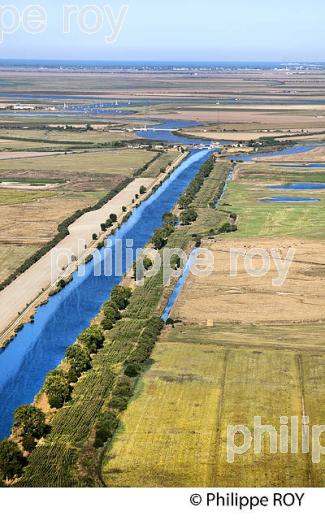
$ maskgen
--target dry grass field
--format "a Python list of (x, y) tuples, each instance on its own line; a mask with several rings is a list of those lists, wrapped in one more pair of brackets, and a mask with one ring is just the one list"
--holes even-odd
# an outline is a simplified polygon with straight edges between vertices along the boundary
[[(246, 323), (275, 322), (297, 322), (325, 320), (325, 287), (321, 282), (325, 274), (325, 242), (307, 241), (284, 239), (248, 239), (236, 241), (219, 240), (209, 246), (214, 256), (214, 272), (207, 278), (201, 278), (190, 274), (188, 277), (172, 313), (172, 317), (186, 323), (206, 324), (207, 320), (217, 323), (241, 322)], [(259, 254), (250, 261), (248, 256), (256, 249), (263, 249), (270, 260), (270, 269), (265, 276), (253, 277), (247, 270), (247, 266), (252, 268), (256, 274), (263, 266), (263, 260)], [(288, 271), (289, 276), (285, 277), (285, 270), (279, 270), (271, 256), (273, 250), (277, 250), (283, 263), (291, 248), (295, 257)], [(237, 273), (230, 277), (231, 259), (234, 250), (240, 250), (244, 253), (238, 257)], [(281, 279), (283, 272), (283, 284)]]
[[(124, 179), (130, 176), (140, 167), (154, 157), (154, 153), (136, 150), (119, 150), (85, 154), (68, 155), (61, 157), (51, 157), (14, 161), (0, 161), (0, 182), (5, 184), (0, 187), (0, 256), (2, 267), (0, 271), (0, 281), (4, 280), (18, 265), (52, 238), (56, 234), (58, 225), (77, 210), (94, 205), (97, 201), (114, 188)], [(14, 182), (14, 185), (4, 186), (9, 182)]]
[[(317, 399), (319, 389), (318, 380), (324, 377), (325, 355), (322, 337), (325, 331), (324, 325), (264, 326), (233, 325), (230, 329), (226, 324), (212, 328), (193, 326), (178, 327), (165, 332), (154, 351), (151, 366), (139, 384), (134, 398), (122, 418), (122, 426), (116, 436), (112, 450), (104, 462), (103, 473), (106, 484), (110, 487), (203, 487), (318, 486), (324, 486), (324, 463), (317, 465), (311, 464), (311, 454), (307, 455), (299, 454), (283, 453), (269, 454), (267, 435), (264, 440), (261, 454), (254, 454), (252, 447), (245, 454), (236, 456), (233, 464), (227, 463), (227, 425), (245, 424), (252, 432), (255, 416), (261, 416), (263, 424), (272, 425), (279, 431), (280, 416), (310, 415), (312, 425), (324, 419), (325, 407)], [(243, 439), (239, 436), (236, 441), (240, 446)]]
[(11, 172), (24, 171), (25, 174), (32, 171), (45, 172), (64, 172), (68, 174), (75, 172), (83, 172), (92, 174), (131, 175), (141, 166), (152, 158), (156, 154), (143, 150), (122, 149), (124, 150), (116, 150), (88, 152), (70, 153), (63, 155), (59, 155), (27, 159), (27, 158), (17, 161), (4, 160), (0, 161), (0, 176), (2, 172)]

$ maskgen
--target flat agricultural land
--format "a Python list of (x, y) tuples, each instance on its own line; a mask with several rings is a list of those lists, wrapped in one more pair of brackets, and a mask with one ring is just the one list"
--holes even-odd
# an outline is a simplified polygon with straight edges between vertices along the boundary
[(33, 158), (29, 159), (25, 158), (19, 161), (12, 162), (9, 160), (0, 161), (0, 176), (2, 171), (9, 172), (15, 172), (24, 170), (25, 174), (30, 171), (62, 171), (67, 173), (80, 172), (99, 174), (111, 174), (132, 175), (136, 169), (153, 158), (155, 154), (144, 150), (121, 149), (115, 150), (88, 152), (70, 153), (59, 155)]
[[(203, 487), (324, 486), (324, 459), (318, 464), (312, 463), (312, 453), (302, 454), (302, 416), (309, 416), (310, 425), (325, 424), (325, 407), (321, 399), (325, 385), (325, 307), (323, 281), (325, 274), (325, 244), (322, 226), (324, 201), (321, 191), (316, 192), (321, 202), (313, 204), (262, 204), (256, 200), (270, 195), (267, 185), (325, 180), (321, 170), (296, 169), (260, 164), (243, 164), (238, 167), (222, 202), (221, 210), (234, 212), (239, 216), (237, 233), (221, 236), (203, 243), (213, 254), (215, 261), (214, 272), (207, 278), (189, 276), (174, 305), (172, 317), (180, 321), (174, 328), (166, 328), (153, 352), (150, 366), (138, 384), (136, 394), (122, 417), (122, 423), (103, 465), (103, 476), (107, 485), (113, 487)], [(268, 274), (259, 278), (248, 275), (243, 260), (252, 248), (259, 248), (269, 253), (275, 248), (284, 259), (290, 247), (295, 249), (294, 261), (282, 286), (272, 285), (279, 275), (272, 261)], [(289, 417), (289, 437), (294, 430), (291, 417), (297, 418), (298, 445), (296, 453), (290, 439), (288, 450), (280, 450), (277, 436), (277, 453), (271, 453), (269, 435), (263, 434), (260, 448), (254, 437), (254, 418), (260, 418), (261, 424), (273, 426), (279, 435), (280, 417)], [(228, 426), (243, 425), (251, 441), (242, 455), (235, 454), (233, 463), (228, 461), (227, 438)], [(230, 276), (230, 251), (233, 247), (243, 252), (235, 278)], [(231, 437), (234, 444), (242, 446), (244, 433), (238, 432)], [(262, 268), (261, 257), (256, 257), (251, 264), (254, 269)], [(280, 190), (276, 195), (289, 194)]]
[[(208, 278), (201, 278), (190, 274), (187, 279), (172, 313), (172, 317), (185, 323), (197, 323), (204, 325), (208, 321), (226, 323), (269, 323), (314, 322), (325, 319), (325, 288), (322, 282), (325, 275), (325, 242), (283, 239), (261, 239), (255, 238), (242, 240), (220, 240), (208, 246), (214, 257), (214, 270)], [(263, 261), (258, 252), (261, 248), (271, 258), (272, 250), (277, 250), (283, 263), (289, 252), (293, 251), (293, 260), (286, 277), (284, 269), (282, 279), (274, 260), (270, 260), (270, 270), (264, 276), (254, 277), (249, 272), (258, 273), (263, 267)], [(239, 250), (235, 273), (230, 276), (232, 261)], [(257, 250), (257, 255), (251, 259), (249, 255)], [(252, 270), (247, 273), (247, 267)]]
[[(255, 417), (261, 416), (262, 424), (274, 426), (279, 431), (280, 416), (300, 416), (299, 426), (301, 435), (301, 415), (309, 415), (311, 424), (322, 424), (325, 412), (324, 404), (316, 398), (323, 391), (325, 376), (324, 325), (262, 326), (226, 325), (214, 327), (182, 326), (165, 332), (154, 350), (151, 366), (138, 385), (135, 396), (122, 418), (122, 425), (115, 438), (112, 450), (104, 462), (103, 477), (108, 487), (203, 487), (324, 486), (324, 462), (312, 464), (310, 455), (284, 453), (268, 454), (268, 439), (263, 440), (261, 453), (254, 454), (252, 445), (242, 456), (236, 455), (233, 464), (227, 462), (227, 425), (245, 425), (252, 433)], [(244, 436), (237, 434), (234, 441), (240, 446)]]
[(19, 160), (15, 161), (0, 161), (0, 281), (4, 280), (18, 265), (55, 236), (58, 224), (78, 210), (94, 205), (100, 199), (156, 155), (150, 152), (124, 149), (116, 151), (106, 151), (94, 153)]
[(46, 129), (42, 130), (38, 129), (0, 129), (0, 151), (31, 150), (39, 150), (44, 148), (49, 149), (70, 149), (74, 147), (103, 145), (122, 140), (129, 140), (133, 137), (131, 133), (124, 131), (118, 132), (104, 127), (97, 130), (90, 130), (86, 131), (80, 128), (74, 130), (56, 129)]

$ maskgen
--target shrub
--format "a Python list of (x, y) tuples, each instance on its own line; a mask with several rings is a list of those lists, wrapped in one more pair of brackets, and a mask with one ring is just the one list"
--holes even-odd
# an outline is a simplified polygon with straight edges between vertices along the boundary
[(116, 223), (117, 221), (117, 215), (113, 213), (111, 215), (110, 213), (109, 219), (110, 219), (112, 223)]
[(70, 395), (70, 389), (68, 381), (63, 372), (59, 370), (54, 371), (49, 373), (45, 381), (44, 390), (48, 397), (49, 403), (52, 408), (61, 408)]
[(103, 446), (108, 440), (112, 438), (116, 429), (118, 425), (118, 420), (116, 416), (113, 412), (102, 413), (97, 422), (96, 429), (96, 434), (95, 438), (94, 447), (98, 448)]
[(110, 318), (106, 317), (101, 321), (101, 325), (103, 329), (103, 330), (107, 331), (112, 330), (115, 324), (115, 321), (112, 321)]
[(197, 219), (198, 215), (195, 209), (193, 208), (189, 208), (181, 212), (180, 217), (180, 221), (182, 225), (188, 225), (193, 222)]
[(139, 364), (135, 363), (129, 363), (125, 368), (124, 373), (129, 377), (133, 378), (138, 376), (141, 370), (141, 368)]
[(67, 349), (66, 355), (70, 363), (71, 369), (75, 370), (72, 375), (75, 374), (79, 377), (81, 373), (87, 370), (91, 367), (91, 359), (90, 352), (85, 345), (80, 345), (76, 344), (71, 346)]
[(218, 230), (217, 234), (221, 234), (226, 233), (236, 232), (238, 229), (237, 225), (228, 223), (226, 223)]
[(154, 233), (152, 238), (152, 242), (155, 248), (159, 250), (160, 249), (161, 249), (165, 246), (167, 242), (166, 237), (166, 233), (164, 233), (163, 229), (157, 229)]
[(142, 185), (140, 188), (139, 192), (141, 196), (142, 195), (145, 194), (147, 192), (147, 188), (146, 190), (145, 186)]
[(119, 310), (124, 310), (127, 306), (132, 293), (131, 289), (120, 286), (116, 286), (112, 289), (111, 294), (111, 301), (115, 304), (116, 304)]
[(94, 241), (98, 239), (98, 235), (95, 233), (93, 233), (92, 236), (92, 240), (94, 240)]
[(36, 442), (34, 438), (31, 434), (27, 434), (23, 436), (22, 443), (24, 450), (30, 453), (34, 450), (36, 446)]
[(13, 427), (21, 430), (24, 435), (30, 435), (35, 438), (41, 438), (45, 431), (46, 427), (45, 418), (45, 414), (39, 409), (32, 405), (24, 405), (17, 408), (14, 415), (14, 420)]
[(119, 309), (117, 305), (114, 301), (110, 301), (103, 305), (103, 311), (105, 315), (105, 317), (110, 319), (110, 320), (114, 322), (119, 320), (121, 319), (121, 315)]
[(79, 342), (86, 346), (90, 353), (96, 353), (99, 349), (103, 347), (104, 340), (105, 338), (100, 328), (95, 325), (93, 325), (87, 329), (79, 336)]
[(9, 479), (13, 479), (15, 477), (19, 477), (22, 473), (23, 468), (26, 462), (25, 458), (24, 458), (22, 453), (14, 442), (8, 440), (4, 440), (0, 442), (0, 476), (1, 480)]
[(126, 397), (122, 397), (116, 396), (111, 399), (110, 404), (111, 408), (115, 409), (119, 411), (123, 411), (127, 408), (128, 402), (128, 398)]

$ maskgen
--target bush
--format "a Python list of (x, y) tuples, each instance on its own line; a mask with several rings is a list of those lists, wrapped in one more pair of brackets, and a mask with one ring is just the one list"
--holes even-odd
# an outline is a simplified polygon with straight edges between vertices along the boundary
[(98, 240), (98, 235), (95, 233), (93, 233), (92, 236), (92, 240), (94, 241)]
[(110, 407), (119, 411), (124, 411), (127, 407), (128, 403), (128, 399), (127, 397), (123, 397), (115, 396), (117, 397), (113, 397), (110, 402)]
[(66, 356), (70, 363), (71, 369), (73, 369), (72, 375), (75, 374), (80, 378), (81, 373), (88, 370), (91, 366), (91, 359), (90, 352), (85, 345), (80, 345), (76, 344), (71, 346), (67, 349)]
[(116, 416), (113, 412), (102, 413), (97, 422), (95, 440), (94, 447), (99, 448), (103, 446), (108, 440), (112, 438), (116, 429), (118, 425), (118, 420)]
[(21, 430), (24, 435), (30, 435), (35, 438), (41, 438), (45, 431), (46, 427), (45, 418), (45, 414), (39, 409), (32, 405), (24, 405), (17, 408), (14, 415), (14, 420), (13, 427)]
[(110, 301), (103, 305), (103, 310), (105, 317), (110, 319), (111, 321), (115, 322), (121, 319), (121, 315), (119, 309), (117, 305), (114, 301)]
[(165, 246), (167, 242), (166, 237), (166, 233), (162, 230), (164, 229), (157, 229), (154, 233), (152, 238), (152, 242), (155, 248), (159, 250), (160, 249), (161, 249)]
[(221, 234), (226, 233), (236, 232), (238, 229), (237, 225), (228, 223), (226, 223), (218, 230), (217, 234)]
[(87, 347), (90, 353), (96, 353), (99, 349), (103, 347), (104, 340), (105, 338), (100, 328), (96, 325), (92, 325), (92, 326), (85, 330), (79, 337), (79, 342)]
[(132, 293), (131, 289), (120, 286), (116, 286), (112, 289), (111, 294), (111, 301), (117, 306), (119, 310), (125, 310), (127, 306)]
[(34, 438), (31, 434), (26, 434), (25, 436), (24, 434), (22, 441), (22, 445), (25, 451), (26, 451), (29, 453), (30, 453), (34, 450), (36, 446), (36, 442)]
[(26, 462), (25, 458), (24, 458), (22, 453), (14, 442), (8, 440), (4, 440), (0, 442), (0, 477), (2, 481), (6, 479), (12, 479), (21, 476), (23, 468)]
[(141, 196), (142, 195), (145, 194), (147, 192), (147, 188), (146, 190), (145, 186), (142, 185), (140, 188), (139, 192)]
[(45, 381), (44, 390), (48, 397), (49, 403), (52, 408), (61, 408), (70, 395), (70, 387), (68, 381), (63, 372), (59, 370), (54, 371), (49, 373)]
[(106, 317), (101, 321), (101, 325), (103, 329), (103, 330), (108, 331), (112, 330), (115, 324), (115, 321), (112, 321), (110, 318)]
[(141, 368), (139, 364), (135, 363), (131, 363), (126, 366), (124, 372), (126, 376), (133, 378), (138, 376), (141, 370)]
[(116, 223), (118, 219), (117, 220), (117, 215), (113, 213), (111, 214), (110, 214), (109, 218), (112, 223)]
[(181, 212), (180, 217), (180, 221), (182, 225), (188, 225), (196, 220), (198, 216), (198, 214), (194, 208), (189, 208)]

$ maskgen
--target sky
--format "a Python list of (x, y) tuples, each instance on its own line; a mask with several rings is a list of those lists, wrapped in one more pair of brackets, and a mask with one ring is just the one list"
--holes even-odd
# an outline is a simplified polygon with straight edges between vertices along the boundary
[[(11, 8), (0, 7), (0, 58), (108, 60), (199, 61), (278, 61), (282, 62), (311, 61), (325, 61), (325, 40), (324, 36), (325, 14), (325, 0), (128, 0), (65, 0), (35, 0), (31, 3), (26, 0), (16, 0), (11, 5), (9, 0), (6, 5)], [(30, 5), (40, 5), (44, 11), (35, 13)]]

